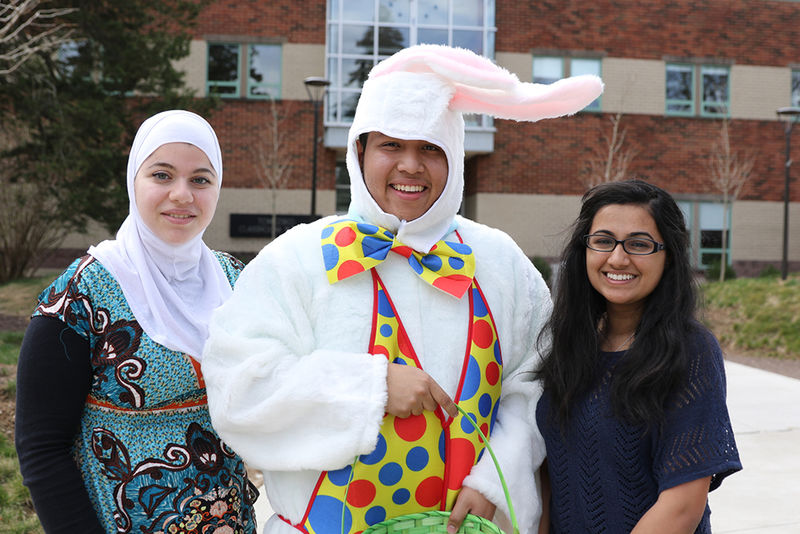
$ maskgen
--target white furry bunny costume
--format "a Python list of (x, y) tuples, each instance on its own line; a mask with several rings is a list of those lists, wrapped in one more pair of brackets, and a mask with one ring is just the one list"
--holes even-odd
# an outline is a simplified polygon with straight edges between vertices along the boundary
[[(463, 193), (463, 112), (487, 113), (497, 117), (531, 121), (577, 112), (600, 95), (603, 83), (591, 76), (567, 79), (548, 86), (519, 82), (516, 76), (467, 50), (422, 44), (404, 50), (376, 65), (364, 87), (349, 136), (347, 159), (352, 195), (349, 217), (386, 228), (407, 246), (426, 254), (439, 239), (458, 241), (456, 234), (475, 252), (475, 273), (493, 315), (504, 361), (497, 419), (490, 440), (504, 470), (522, 533), (535, 532), (542, 509), (534, 475), (544, 457), (544, 446), (535, 424), (534, 407), (540, 393), (530, 374), (538, 359), (535, 340), (552, 307), (547, 287), (528, 259), (506, 234), (457, 216)], [(329, 217), (294, 228), (263, 249), (241, 274), (231, 299), (214, 315), (202, 362), (215, 429), (251, 466), (264, 472), (267, 496), (277, 515), (268, 520), (264, 532), (271, 534), (297, 534), (303, 522), (321, 472), (344, 467), (375, 449), (387, 399), (387, 358), (367, 353), (371, 335), (373, 280), (366, 272), (332, 285), (328, 281), (319, 239), (323, 228), (341, 217)], [(398, 254), (390, 254), (375, 270), (385, 285), (422, 366), (452, 397), (458, 388), (468, 329), (469, 303), (425, 284)], [(360, 133), (376, 131), (400, 139), (424, 139), (444, 149), (448, 163), (447, 183), (439, 198), (423, 216), (408, 222), (382, 210), (366, 189), (356, 151), (356, 141)], [(507, 522), (507, 506), (491, 459), (484, 455), (463, 482), (497, 504), (497, 522)], [(330, 532), (339, 532), (339, 524), (330, 526)]]

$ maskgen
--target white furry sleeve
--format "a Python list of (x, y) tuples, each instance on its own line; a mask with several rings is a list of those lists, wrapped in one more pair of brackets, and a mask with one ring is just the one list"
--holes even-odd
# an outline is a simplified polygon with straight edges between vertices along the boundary
[[(502, 298), (489, 303), (493, 310), (502, 310), (495, 319), (504, 323), (500, 325), (505, 338), (501, 340), (504, 365), (502, 389), (497, 421), (489, 440), (500, 464), (509, 489), (521, 534), (536, 532), (541, 514), (541, 500), (537, 487), (535, 474), (545, 457), (544, 443), (535, 421), (535, 408), (541, 393), (541, 386), (533, 378), (533, 372), (540, 359), (537, 338), (551, 311), (552, 305), (548, 288), (541, 276), (521, 251), (508, 262), (498, 284), (511, 284), (501, 294)], [(499, 524), (510, 525), (508, 507), (495, 467), (489, 454), (485, 454), (463, 483), (480, 492), (498, 507), (496, 518)], [(483, 276), (483, 280), (490, 284), (491, 276)], [(489, 299), (489, 290), (484, 282), (484, 289)]]
[[(368, 453), (374, 449), (386, 402), (386, 359), (346, 350), (348, 332), (319, 332), (327, 326), (317, 318), (320, 298), (310, 276), (304, 270), (315, 261), (312, 251), (303, 255), (277, 239), (246, 267), (236, 284), (232, 297), (214, 313), (202, 359), (202, 369), (207, 388), (212, 423), (222, 438), (253, 467), (266, 471), (321, 470), (340, 468), (351, 462), (356, 455)], [(341, 348), (319, 339), (326, 336), (341, 341)]]

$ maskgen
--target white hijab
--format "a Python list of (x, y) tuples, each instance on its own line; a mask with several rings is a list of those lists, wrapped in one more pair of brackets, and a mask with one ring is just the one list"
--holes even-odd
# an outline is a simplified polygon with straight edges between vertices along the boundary
[(222, 173), (221, 151), (215, 132), (207, 121), (193, 113), (181, 110), (172, 110), (159, 113), (149, 118), (141, 125), (132, 144), (127, 167), (127, 188), (129, 199), (129, 214), (118, 231), (115, 240), (106, 240), (88, 250), (117, 280), (136, 319), (148, 336), (156, 342), (170, 349), (183, 352), (199, 360), (208, 331), (208, 325), (212, 312), (228, 298), (232, 291), (228, 279), (214, 254), (202, 240), (202, 232), (182, 245), (171, 245), (161, 240), (144, 223), (138, 211), (134, 190), (134, 179), (142, 163), (157, 149), (164, 144), (178, 142), (191, 143), (206, 154), (218, 177), (217, 187), (221, 187)]

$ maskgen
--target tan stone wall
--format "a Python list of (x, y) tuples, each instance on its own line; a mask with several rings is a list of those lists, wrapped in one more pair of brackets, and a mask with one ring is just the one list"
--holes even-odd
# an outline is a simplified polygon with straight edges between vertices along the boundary
[[(732, 214), (732, 225), (731, 255), (734, 261), (776, 261), (781, 259), (783, 246), (783, 204), (776, 202), (752, 201), (739, 201), (734, 204)], [(791, 203), (789, 213), (789, 232), (788, 261), (800, 261), (800, 203)]]
[(294, 99), (305, 100), (308, 96), (303, 81), (307, 76), (325, 76), (325, 49), (323, 44), (307, 44), (285, 43), (282, 46), (282, 97), (286, 99)]
[(601, 103), (604, 112), (613, 113), (618, 112), (636, 114), (663, 115), (665, 108), (665, 62), (656, 60), (632, 59), (609, 57), (602, 59), (602, 77), (605, 84), (605, 88)]
[(579, 197), (563, 195), (536, 195), (481, 193), (468, 198), (467, 216), (489, 226), (501, 229), (510, 235), (528, 256), (558, 257), (564, 240), (567, 236), (565, 230), (573, 221), (579, 210)]
[(775, 120), (777, 108), (787, 105), (791, 98), (791, 69), (780, 67), (733, 65), (731, 69), (731, 117), (739, 119)]

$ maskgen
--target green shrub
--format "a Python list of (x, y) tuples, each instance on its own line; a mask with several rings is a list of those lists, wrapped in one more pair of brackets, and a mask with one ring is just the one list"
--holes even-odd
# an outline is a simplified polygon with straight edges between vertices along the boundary
[[(720, 278), (721, 265), (721, 261), (718, 257), (710, 264), (705, 273), (706, 279), (709, 281), (718, 281)], [(725, 275), (725, 280), (731, 280), (737, 278), (736, 273), (732, 266), (726, 266)]]
[(539, 256), (535, 256), (530, 259), (537, 270), (538, 270), (544, 279), (549, 288), (551, 286), (552, 268), (549, 262), (545, 259)]
[(759, 273), (758, 278), (775, 278), (780, 276), (781, 272), (778, 268), (773, 265), (768, 265), (762, 269)]

